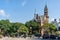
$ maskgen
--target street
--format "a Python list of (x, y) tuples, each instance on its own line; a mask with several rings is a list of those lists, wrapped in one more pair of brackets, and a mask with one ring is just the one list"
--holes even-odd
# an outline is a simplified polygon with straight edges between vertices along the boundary
[(24, 38), (16, 38), (8, 37), (4, 37), (0, 39), (1, 40), (59, 40), (57, 39), (47, 39), (35, 38), (28, 38), (30, 37)]

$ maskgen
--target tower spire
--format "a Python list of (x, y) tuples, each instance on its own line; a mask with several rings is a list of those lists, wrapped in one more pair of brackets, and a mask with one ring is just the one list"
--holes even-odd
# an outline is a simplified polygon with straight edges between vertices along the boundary
[(48, 9), (46, 4), (44, 10), (44, 15), (48, 15)]
[(44, 10), (44, 14), (45, 20), (44, 18), (45, 22), (43, 23), (48, 23), (48, 17), (49, 19), (48, 13), (48, 9), (46, 4)]

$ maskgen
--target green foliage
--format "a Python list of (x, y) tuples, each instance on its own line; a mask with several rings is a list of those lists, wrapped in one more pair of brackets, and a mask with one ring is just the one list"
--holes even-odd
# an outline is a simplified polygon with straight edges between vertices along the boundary
[(28, 33), (28, 29), (25, 25), (21, 25), (19, 29), (18, 29), (20, 33)]
[(38, 23), (32, 20), (29, 21), (24, 24), (29, 28), (31, 27), (34, 28), (39, 28), (40, 26)]
[(56, 29), (55, 25), (51, 24), (49, 24), (50, 29), (52, 30), (56, 30)]
[[(30, 29), (31, 26), (32, 28), (32, 33), (34, 34), (38, 34), (40, 32), (38, 32), (41, 27), (40, 24), (39, 24), (36, 22), (32, 20), (29, 21), (25, 23), (25, 25), (21, 23), (18, 22), (14, 23), (13, 23), (8, 20), (0, 20), (0, 35), (4, 35), (9, 36), (13, 35), (14, 37), (16, 34), (25, 33), (29, 33)], [(56, 31), (56, 27), (54, 25), (50, 23), (47, 23), (43, 25), (43, 28), (50, 30), (51, 33), (52, 29), (54, 31)]]
[(40, 27), (40, 25), (36, 22), (32, 20), (29, 21), (24, 24), (30, 29), (30, 27), (32, 27), (31, 31), (32, 29), (32, 34), (35, 34), (36, 31), (38, 34)]
[(45, 23), (42, 27), (46, 29), (49, 27), (49, 23)]
[[(12, 23), (8, 20), (0, 20), (0, 33), (1, 35), (5, 35), (8, 36), (13, 35), (13, 36), (20, 32), (20, 31), (23, 32), (29, 33), (28, 32), (28, 28), (23, 24), (18, 22), (14, 23)], [(22, 29), (23, 28), (25, 29)], [(18, 31), (19, 29), (19, 32)], [(22, 30), (23, 31), (21, 31), (21, 30)]]
[(43, 25), (43, 28), (49, 28), (51, 30), (56, 30), (56, 28), (54, 24), (50, 23), (47, 23)]
[(53, 33), (57, 31), (57, 30), (54, 24), (50, 23), (45, 23), (43, 26), (43, 27), (47, 32), (52, 34)]

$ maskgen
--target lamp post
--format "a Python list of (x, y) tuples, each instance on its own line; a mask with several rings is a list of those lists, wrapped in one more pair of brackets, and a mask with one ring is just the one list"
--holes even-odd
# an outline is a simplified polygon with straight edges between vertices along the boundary
[(32, 34), (32, 27), (30, 27), (30, 34)]
[(32, 27), (30, 27), (30, 38), (32, 34)]

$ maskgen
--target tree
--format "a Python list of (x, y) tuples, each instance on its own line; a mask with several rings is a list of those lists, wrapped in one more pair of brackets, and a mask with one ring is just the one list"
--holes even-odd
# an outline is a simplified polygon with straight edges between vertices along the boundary
[(11, 34), (10, 35), (14, 36), (14, 37), (20, 33), (18, 31), (21, 25), (25, 25), (24, 24), (17, 22), (15, 23), (11, 23), (12, 26), (10, 28), (10, 32)]
[[(20, 31), (20, 33), (23, 32), (28, 33), (28, 29), (24, 24), (17, 22), (14, 23), (9, 21), (10, 20), (0, 20), (0, 34), (6, 36), (15, 36), (16, 37), (17, 33), (18, 35)], [(25, 29), (22, 29), (23, 28)], [(19, 31), (18, 32), (18, 30), (19, 30)], [(21, 30), (22, 30), (22, 31), (21, 32)]]
[(9, 21), (10, 20), (0, 20), (0, 28), (3, 35), (5, 35), (9, 34), (9, 31), (7, 31), (11, 29), (9, 28), (11, 25)]
[(21, 25), (18, 30), (19, 30), (20, 33), (29, 33), (28, 29), (25, 25)]
[(49, 30), (49, 23), (44, 23), (43, 27), (42, 25), (41, 28), (41, 36), (45, 35), (43, 34), (48, 34)]
[(56, 30), (55, 24), (54, 26), (52, 23), (45, 23), (42, 28), (44, 29), (44, 31), (52, 34), (52, 30), (54, 32), (56, 32), (57, 28)]
[(39, 32), (40, 26), (38, 23), (32, 20), (29, 21), (24, 24), (30, 29), (31, 26), (33, 31), (31, 32), (34, 34), (37, 32)]
[(52, 35), (52, 32), (56, 32), (57, 30), (58, 29), (54, 26), (56, 25), (53, 25), (52, 23), (49, 24), (49, 28)]
[(43, 28), (46, 30), (49, 28), (49, 23), (45, 23), (42, 27)]

